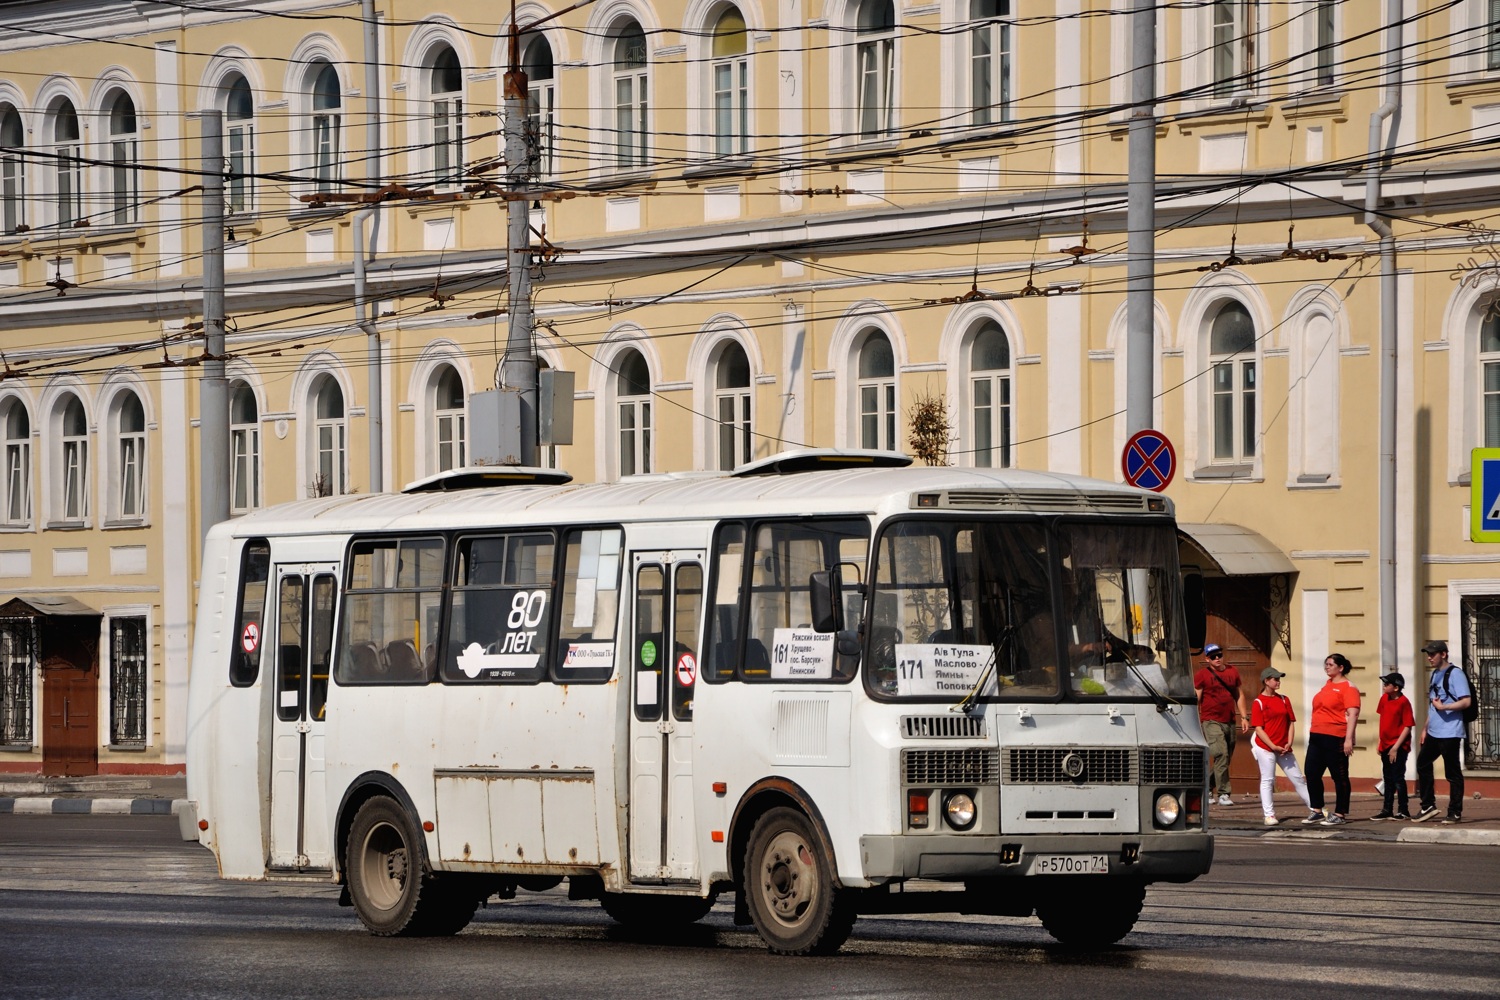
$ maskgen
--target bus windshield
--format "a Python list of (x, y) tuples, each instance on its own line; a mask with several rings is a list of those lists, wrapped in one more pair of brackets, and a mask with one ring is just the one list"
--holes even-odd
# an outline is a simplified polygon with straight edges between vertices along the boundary
[(1179, 600), (1175, 532), (1166, 525), (1026, 520), (909, 520), (888, 524), (877, 545), (871, 599), (866, 677), (876, 696), (921, 699), (1051, 699), (1063, 694), (1075, 698), (1179, 698), (1191, 695), (1191, 680)]

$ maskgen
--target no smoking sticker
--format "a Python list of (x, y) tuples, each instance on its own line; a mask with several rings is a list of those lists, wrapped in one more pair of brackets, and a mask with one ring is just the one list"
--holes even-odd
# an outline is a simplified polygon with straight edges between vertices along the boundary
[(676, 666), (676, 673), (678, 684), (683, 687), (693, 686), (696, 676), (696, 660), (692, 653), (683, 653), (678, 660)]
[(258, 624), (252, 621), (246, 624), (242, 632), (241, 642), (243, 650), (247, 653), (253, 653), (257, 649), (260, 638)]

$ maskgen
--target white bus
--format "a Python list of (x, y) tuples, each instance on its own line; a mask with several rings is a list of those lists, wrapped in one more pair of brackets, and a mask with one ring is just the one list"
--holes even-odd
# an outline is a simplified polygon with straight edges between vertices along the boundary
[(1188, 881), (1209, 870), (1205, 751), (1195, 708), (1171, 503), (1156, 494), (1077, 477), (1009, 470), (910, 468), (902, 455), (850, 452), (788, 453), (723, 475), (666, 475), (570, 486), (562, 473), (493, 470), (415, 484), (404, 493), (315, 499), (272, 508), (214, 526), (207, 541), (190, 682), (185, 830), (214, 851), (225, 879), (332, 878), (373, 934), (454, 934), (488, 898), (567, 884), (572, 899), (598, 899), (615, 920), (658, 927), (701, 919), (721, 892), (734, 892), (736, 923), (752, 923), (772, 951), (795, 954), (837, 950), (860, 913), (1036, 914), (1054, 938), (1085, 947), (1118, 941), (1136, 922), (1149, 883)]

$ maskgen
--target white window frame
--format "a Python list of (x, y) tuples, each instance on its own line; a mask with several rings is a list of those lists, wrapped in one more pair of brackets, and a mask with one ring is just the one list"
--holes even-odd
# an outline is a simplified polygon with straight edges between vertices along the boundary
[[(708, 95), (705, 133), (710, 139), (711, 146), (704, 153), (714, 158), (730, 158), (747, 156), (751, 152), (750, 103), (751, 85), (750, 34), (744, 9), (736, 4), (726, 4), (716, 9), (707, 40), (708, 57), (704, 87)], [(731, 12), (738, 15), (742, 25), (739, 35), (740, 51), (719, 55), (717, 51), (721, 37), (732, 38), (732, 33), (720, 34), (720, 29)]]
[[(536, 151), (535, 172), (538, 177), (549, 177), (557, 170), (556, 155), (556, 111), (557, 105), (556, 52), (547, 35), (540, 33), (523, 35), (521, 43), (523, 51), (522, 64), (527, 73), (528, 85), (527, 105), (528, 127), (532, 135), (532, 148)], [(532, 74), (537, 65), (539, 46), (546, 46), (549, 76), (535, 79)]]
[[(899, 16), (894, 0), (860, 0), (852, 6), (852, 74), (850, 82), (854, 116), (851, 131), (859, 141), (868, 142), (894, 138), (897, 126), (897, 97), (899, 90), (897, 81)], [(862, 28), (866, 7), (889, 4), (892, 15), (891, 28), (878, 27)]]
[[(114, 523), (138, 523), (146, 520), (149, 507), (149, 457), (147, 437), (148, 422), (144, 402), (136, 390), (128, 388), (119, 391), (111, 398), (107, 412), (111, 453), (110, 495), (108, 499), (109, 522)], [(140, 428), (125, 428), (126, 407), (132, 399), (139, 409)]]
[[(260, 404), (253, 387), (244, 378), (230, 382), (230, 509), (232, 515), (242, 515), (263, 506), (260, 425)], [(235, 403), (242, 393), (248, 396), (255, 415), (249, 420), (237, 420)], [(245, 495), (245, 503), (239, 502), (242, 491)]]
[[(422, 70), (429, 103), (428, 132), (426, 139), (429, 151), (432, 183), (439, 189), (460, 188), (464, 180), (464, 109), (465, 105), (464, 66), (457, 50), (450, 44), (444, 43), (433, 47)], [(451, 54), (457, 67), (457, 89), (437, 89), (438, 61), (445, 53)]]
[(1477, 12), (1479, 26), (1482, 33), (1479, 49), (1479, 69), (1484, 72), (1493, 72), (1500, 71), (1500, 3), (1495, 0), (1476, 0), (1481, 6)]
[[(51, 523), (67, 525), (87, 524), (91, 512), (91, 494), (93, 486), (90, 468), (89, 414), (81, 396), (70, 389), (58, 396), (51, 405), (48, 423), (51, 431), (55, 465), (52, 471)], [(67, 430), (68, 412), (74, 403), (83, 425), (82, 431)]]
[[(975, 14), (974, 7), (985, 0), (960, 0), (969, 27), (963, 43), (968, 71), (964, 76), (969, 122), (976, 126), (988, 126), (1010, 121), (1013, 110), (1014, 62), (1012, 13), (1010, 0), (990, 0), (997, 8), (997, 14), (982, 19)], [(979, 87), (982, 80), (989, 91), (990, 100), (982, 104)]]
[[(609, 59), (610, 128), (613, 136), (612, 166), (616, 170), (638, 170), (648, 168), (651, 149), (649, 124), (650, 102), (650, 64), (649, 41), (639, 20), (631, 18), (619, 21), (611, 33), (608, 47)], [(631, 26), (641, 33), (642, 61), (638, 66), (632, 63), (621, 64), (624, 58), (623, 43)]]
[(1256, 0), (1212, 0), (1203, 13), (1206, 25), (1206, 41), (1205, 52), (1207, 89), (1211, 100), (1222, 101), (1256, 90), (1255, 76), (1254, 40), (1258, 19), (1258, 5)]
[[(1476, 423), (1476, 446), (1486, 448), (1500, 447), (1500, 315), (1487, 312), (1479, 319), (1479, 338), (1475, 346), (1477, 363), (1474, 367), (1475, 372), (1472, 392), (1477, 390)], [(1488, 324), (1493, 326), (1497, 340), (1494, 350), (1485, 350), (1485, 328)], [(1495, 411), (1491, 420), (1490, 405), (1494, 403)]]
[[(614, 438), (618, 444), (616, 477), (654, 472), (655, 451), (654, 424), (654, 397), (651, 391), (651, 373), (649, 361), (639, 347), (631, 346), (620, 351), (615, 357), (609, 374), (613, 393)], [(646, 393), (629, 393), (623, 384), (625, 361), (632, 353), (638, 356), (647, 378)]]
[[(967, 428), (968, 464), (977, 468), (1011, 468), (1015, 459), (1014, 422), (1016, 410), (1014, 396), (1014, 347), (1004, 327), (994, 319), (987, 319), (975, 328), (964, 349), (964, 369), (966, 377), (968, 424)], [(1007, 364), (1004, 368), (974, 368), (974, 353), (980, 339), (987, 331), (998, 335), (1005, 343)], [(981, 446), (982, 437), (990, 442), (988, 447)]]
[(37, 633), (37, 618), (22, 618), (5, 622), (4, 632), (13, 639), (23, 640), (12, 646), (11, 642), (0, 640), (0, 654), (6, 662), (0, 662), (0, 705), (9, 704), (11, 696), (24, 682), (24, 706), (11, 704), (6, 714), (10, 716), (9, 725), (0, 727), (0, 747), (12, 749), (30, 749), (38, 743), (37, 726), (40, 708), (37, 704), (39, 660), (39, 639)]
[[(306, 94), (309, 110), (308, 149), (309, 177), (311, 188), (318, 193), (334, 191), (340, 176), (342, 148), (342, 123), (343, 103), (342, 84), (337, 68), (328, 60), (319, 58), (310, 65), (306, 77)], [(320, 101), (328, 100), (326, 95), (319, 95), (318, 84), (326, 72), (331, 72), (335, 87), (333, 96), (339, 103), (319, 108)]]
[[(456, 366), (446, 363), (438, 366), (431, 381), (432, 419), (433, 433), (432, 474), (465, 467), (468, 463), (466, 392), (462, 376)], [(450, 375), (456, 383), (458, 392), (458, 406), (444, 405), (443, 383)]]
[[(1211, 314), (1204, 331), (1207, 365), (1207, 392), (1208, 454), (1212, 465), (1253, 465), (1259, 454), (1260, 391), (1258, 335), (1251, 310), (1237, 300), (1226, 300)], [(1227, 308), (1242, 308), (1250, 321), (1256, 337), (1249, 352), (1215, 353), (1211, 341), (1213, 325)], [(1221, 431), (1228, 434), (1228, 448), (1221, 450)]]
[[(82, 123), (75, 104), (70, 98), (63, 97), (54, 101), (47, 120), (52, 155), (54, 160), (51, 208), (55, 225), (60, 228), (69, 227), (86, 218), (83, 211), (84, 179), (82, 133)], [(59, 136), (63, 122), (63, 110), (65, 106), (71, 113), (76, 135), (66, 139)]]
[[(226, 78), (220, 90), (220, 102), (224, 116), (224, 151), (231, 177), (226, 178), (225, 191), (228, 212), (233, 215), (246, 214), (254, 211), (256, 206), (256, 185), (254, 175), (256, 167), (256, 153), (255, 136), (256, 128), (254, 91), (247, 76), (242, 72), (236, 70)], [(249, 115), (240, 115), (234, 103), (236, 81), (243, 82), (249, 105)]]
[(0, 234), (8, 235), (26, 231), (28, 223), (26, 191), (25, 122), (18, 108), (8, 103), (0, 107), (0, 146), (5, 148), (0, 154)]
[[(4, 478), (0, 486), (0, 523), (9, 528), (29, 528), (32, 524), (33, 509), (32, 488), (32, 422), (29, 408), (20, 396), (10, 396), (0, 401), (0, 436), (3, 436)], [(26, 426), (12, 435), (12, 421), (19, 414)]]
[[(101, 717), (107, 721), (107, 746), (112, 749), (137, 750), (149, 747), (153, 736), (151, 724), (152, 687), (151, 646), (152, 623), (149, 606), (124, 608), (108, 608), (101, 622), (101, 658), (107, 657), (107, 672), (101, 687)], [(139, 712), (140, 738), (136, 740), (121, 740), (117, 727), (115, 699), (119, 667), (115, 647), (115, 623), (128, 620), (139, 620), (143, 631), (139, 665)]]
[[(108, 220), (110, 224), (120, 226), (132, 225), (139, 221), (140, 205), (140, 110), (133, 96), (121, 87), (110, 91), (102, 117), (107, 136), (105, 144), (105, 171), (109, 180), (106, 185), (109, 195)], [(116, 112), (122, 101), (130, 102), (130, 116), (127, 128), (116, 121)]]
[[(899, 419), (897, 365), (894, 345), (885, 331), (873, 326), (859, 336), (853, 358), (856, 377), (854, 389), (854, 437), (858, 448), (886, 450), (899, 450), (900, 423)], [(877, 337), (885, 340), (891, 355), (891, 375), (860, 376), (864, 354)], [(874, 419), (874, 438), (868, 432), (867, 421)]]
[[(307, 405), (308, 419), (306, 483), (309, 496), (339, 496), (349, 492), (348, 448), (348, 398), (340, 381), (332, 373), (323, 372), (314, 377), (310, 383)], [(339, 411), (338, 415), (324, 415), (320, 412), (325, 394), (331, 388), (339, 393)]]
[[(726, 340), (716, 352), (711, 372), (713, 431), (712, 442), (716, 468), (721, 471), (729, 471), (750, 461), (754, 454), (754, 376), (748, 353), (738, 341)], [(745, 385), (723, 385), (729, 355), (736, 350), (744, 362), (746, 376)]]

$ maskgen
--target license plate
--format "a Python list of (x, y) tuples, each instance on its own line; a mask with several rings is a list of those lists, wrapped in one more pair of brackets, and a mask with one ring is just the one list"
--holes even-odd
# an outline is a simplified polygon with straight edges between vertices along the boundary
[(1042, 854), (1033, 857), (1030, 872), (1034, 875), (1108, 874), (1109, 870), (1108, 856), (1103, 854), (1071, 855)]

